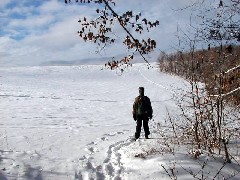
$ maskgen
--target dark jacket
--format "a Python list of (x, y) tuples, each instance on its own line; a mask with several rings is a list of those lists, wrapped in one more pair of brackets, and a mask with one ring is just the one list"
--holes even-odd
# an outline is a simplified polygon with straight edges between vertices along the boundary
[[(151, 119), (152, 117), (153, 112), (150, 99), (146, 96), (141, 97), (144, 98), (144, 103), (146, 107), (146, 111), (147, 110), (145, 114), (147, 117)], [(138, 112), (138, 107), (140, 96), (137, 96), (135, 99), (133, 106), (133, 110), (132, 112), (134, 120), (136, 120), (138, 115), (139, 115)]]

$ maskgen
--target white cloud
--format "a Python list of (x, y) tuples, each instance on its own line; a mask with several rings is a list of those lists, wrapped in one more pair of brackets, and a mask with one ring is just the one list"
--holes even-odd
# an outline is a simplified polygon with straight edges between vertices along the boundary
[(31, 31), (36, 29), (37, 28), (45, 27), (45, 26), (50, 24), (50, 23), (54, 21), (54, 16), (52, 15), (39, 15), (37, 16), (31, 16), (26, 19), (17, 19), (13, 20), (9, 23), (9, 27), (14, 28), (25, 28), (27, 30), (31, 30)]
[[(81, 42), (77, 35), (78, 25), (78, 14), (80, 17), (80, 13), (76, 12), (76, 9), (82, 10), (81, 12), (84, 14), (88, 14), (86, 7), (81, 7), (74, 5), (67, 6), (63, 3), (60, 3), (56, 1), (50, 1), (41, 5), (37, 10), (40, 13), (36, 13), (27, 16), (23, 19), (14, 18), (12, 19), (8, 18), (9, 22), (6, 26), (5, 31), (6, 33), (5, 38), (1, 38), (2, 44), (1, 42), (2, 55), (1, 57), (5, 60), (0, 62), (3, 64), (3, 62), (7, 64), (11, 63), (16, 64), (39, 64), (45, 61), (54, 60), (63, 60), (67, 57), (72, 59), (69, 60), (75, 59), (81, 55), (76, 53), (76, 48), (80, 43), (83, 47), (85, 43), (81, 43)], [(23, 12), (31, 14), (32, 9), (29, 7), (22, 8), (20, 5), (20, 7), (9, 10), (9, 14), (16, 12), (20, 13)], [(8, 37), (18, 36), (22, 33), (28, 33), (28, 35), (22, 39), (17, 41), (13, 40)], [(4, 53), (4, 57), (2, 52), (10, 52), (8, 53)], [(4, 40), (8, 38), (8, 41)], [(87, 52), (86, 49), (83, 52)]]
[(55, 0), (52, 0), (48, 1), (44, 3), (39, 7), (39, 11), (43, 14), (49, 13), (53, 14), (51, 13), (60, 13), (66, 11), (64, 4), (65, 3), (60, 3), (59, 1)]
[(11, 0), (1, 0), (0, 3), (0, 9), (5, 7), (7, 4), (11, 2)]
[(33, 35), (35, 36), (28, 36), (30, 37), (24, 39), (23, 42), (27, 44), (37, 45), (38, 46), (42, 48), (48, 49), (52, 51), (65, 49), (65, 47), (70, 47), (79, 42), (78, 38), (77, 37), (77, 28), (75, 24), (77, 24), (75, 20), (67, 21), (58, 22), (54, 24), (46, 31), (40, 35), (39, 36)]

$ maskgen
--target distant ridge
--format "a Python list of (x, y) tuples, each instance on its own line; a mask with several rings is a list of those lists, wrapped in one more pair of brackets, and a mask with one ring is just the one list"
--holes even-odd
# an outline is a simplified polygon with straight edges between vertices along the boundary
[[(79, 60), (71, 60), (73, 61), (67, 60), (57, 60), (44, 62), (38, 65), (43, 66), (64, 66), (81, 65), (103, 65), (108, 62), (113, 60), (117, 60), (116, 61), (123, 59), (122, 58), (127, 55), (118, 55), (113, 58), (114, 57), (104, 57), (94, 58), (90, 58)], [(144, 62), (144, 61), (140, 55), (135, 55), (133, 63), (139, 63)], [(151, 58), (150, 57), (149, 62), (156, 62), (157, 60), (156, 55), (155, 58)]]
[(101, 58), (91, 58), (80, 60), (71, 61), (63, 60), (49, 61), (41, 63), (40, 66), (63, 66), (80, 65), (91, 65), (96, 64), (96, 65), (100, 64), (104, 64), (113, 58), (107, 57), (103, 57)]

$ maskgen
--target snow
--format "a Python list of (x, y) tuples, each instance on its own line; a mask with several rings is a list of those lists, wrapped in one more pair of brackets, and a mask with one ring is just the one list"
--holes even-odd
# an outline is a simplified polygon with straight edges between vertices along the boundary
[[(159, 72), (156, 63), (150, 68), (143, 64), (135, 64), (122, 74), (118, 71), (111, 71), (102, 66), (96, 65), (72, 66), (21, 67), (7, 68), (0, 68), (0, 171), (0, 179), (34, 179), (39, 180), (46, 179), (50, 180), (83, 179), (172, 179), (174, 174), (170, 177), (166, 170), (173, 169), (178, 179), (193, 179), (191, 172), (197, 173), (201, 170), (201, 166), (204, 162), (208, 162), (203, 171), (205, 176), (213, 179), (223, 163), (221, 159), (214, 160), (208, 156), (202, 156), (197, 160), (193, 159), (184, 148), (175, 147), (175, 153), (171, 153), (171, 148), (165, 144), (160, 133), (168, 133), (169, 129), (163, 125), (168, 116), (168, 112), (177, 116), (180, 112), (176, 103), (176, 97), (188, 90), (189, 84), (183, 79)], [(138, 94), (138, 89), (141, 86), (145, 87), (145, 93), (152, 101), (154, 116), (149, 124), (151, 133), (150, 139), (144, 139), (143, 131), (140, 139), (134, 142), (131, 137), (135, 134), (135, 124), (131, 112), (134, 99)], [(223, 167), (222, 174), (228, 177), (234, 172), (240, 172), (239, 166), (233, 163)], [(240, 175), (238, 174), (230, 179), (240, 179)], [(197, 177), (202, 177), (200, 172)]]

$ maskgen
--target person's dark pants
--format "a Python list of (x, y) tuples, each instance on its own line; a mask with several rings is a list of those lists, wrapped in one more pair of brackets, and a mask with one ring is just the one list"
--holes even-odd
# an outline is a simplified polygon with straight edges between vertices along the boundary
[(149, 120), (147, 116), (145, 115), (141, 115), (137, 116), (136, 124), (137, 122), (135, 137), (137, 139), (140, 137), (141, 129), (143, 123), (143, 127), (145, 132), (145, 137), (149, 137), (148, 136), (150, 133), (148, 124), (148, 120)]

